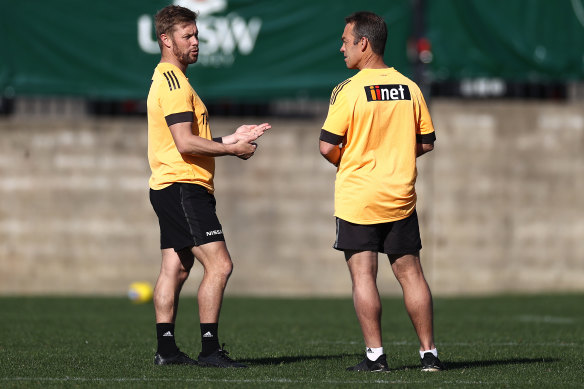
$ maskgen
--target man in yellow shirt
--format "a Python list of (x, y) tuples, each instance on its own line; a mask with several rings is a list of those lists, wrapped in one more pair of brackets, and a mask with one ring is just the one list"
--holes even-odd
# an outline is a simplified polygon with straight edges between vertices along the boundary
[(366, 349), (366, 358), (358, 364), (347, 369), (354, 371), (390, 371), (382, 345), (381, 324), (381, 302), (376, 282), (379, 252), (387, 254), (393, 271), (403, 290), (405, 306), (419, 338), (422, 371), (437, 371), (443, 369), (433, 340), (433, 313), (431, 293), (423, 274), (419, 256), (421, 242), (415, 205), (416, 157), (432, 150), (435, 137), (433, 125), (423, 96), (416, 84), (384, 63), (383, 56), (387, 35), (387, 27), (382, 18), (370, 12), (358, 12), (347, 17), (340, 50), (344, 55), (346, 67), (360, 70), (356, 75), (339, 84), (332, 92), (328, 114), (320, 135), (320, 150), (322, 155), (338, 168), (335, 184), (335, 213), (337, 225), (335, 248), (344, 252), (352, 280), (354, 305), (363, 333)]
[[(157, 39), (161, 50), (161, 60), (154, 72), (147, 102), (148, 110), (148, 156), (152, 174), (150, 180), (150, 200), (159, 220), (161, 235), (162, 263), (154, 294), (158, 346), (154, 361), (156, 365), (181, 364), (219, 367), (247, 367), (227, 357), (227, 352), (219, 346), (218, 321), (224, 290), (232, 270), (232, 261), (226, 246), (221, 225), (215, 211), (214, 184), (214, 157), (232, 155), (244, 159), (250, 158), (256, 149), (254, 141), (271, 127), (268, 123), (241, 126), (231, 135), (213, 138), (211, 134), (207, 109), (184, 75), (188, 65), (197, 62), (199, 43), (195, 12), (179, 6), (168, 6), (157, 13), (155, 19)], [(204, 273), (197, 295), (199, 309), (202, 349), (196, 361), (177, 348), (174, 336), (174, 330), (180, 292), (196, 259), (203, 265)]]

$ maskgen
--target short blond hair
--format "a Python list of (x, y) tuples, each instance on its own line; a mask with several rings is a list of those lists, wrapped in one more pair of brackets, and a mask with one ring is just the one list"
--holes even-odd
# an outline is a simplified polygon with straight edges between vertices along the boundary
[(156, 13), (155, 18), (155, 27), (157, 39), (159, 46), (162, 51), (162, 42), (160, 37), (162, 34), (169, 35), (174, 31), (175, 26), (193, 22), (196, 23), (197, 13), (196, 13), (189, 9), (181, 6), (169, 5)]

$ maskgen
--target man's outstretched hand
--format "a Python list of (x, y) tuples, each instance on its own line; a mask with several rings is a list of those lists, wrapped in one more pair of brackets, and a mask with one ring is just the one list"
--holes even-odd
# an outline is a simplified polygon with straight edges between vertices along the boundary
[(243, 125), (237, 128), (234, 134), (233, 134), (236, 141), (244, 141), (248, 143), (253, 142), (264, 134), (264, 132), (271, 128), (271, 125), (268, 123), (264, 123), (257, 125), (253, 124), (249, 125)]

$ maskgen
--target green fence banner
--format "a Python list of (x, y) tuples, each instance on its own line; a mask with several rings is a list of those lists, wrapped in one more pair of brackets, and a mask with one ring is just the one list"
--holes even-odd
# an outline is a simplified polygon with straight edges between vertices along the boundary
[(471, 78), (499, 78), (512, 81), (533, 82), (584, 80), (584, 0), (427, 0), (426, 16), (428, 38), (432, 44), (433, 58), (430, 67), (434, 80), (464, 79)]
[[(335, 0), (126, 0), (122, 1), (38, 0), (0, 0), (0, 31), (5, 38), (5, 46), (0, 58), (0, 93), (7, 95), (71, 95), (97, 99), (142, 99), (147, 96), (151, 76), (160, 56), (154, 30), (153, 14), (169, 4), (181, 5), (199, 12), (198, 22), (200, 45), (199, 63), (189, 66), (187, 75), (198, 93), (205, 99), (264, 100), (281, 97), (328, 98), (333, 87), (355, 73), (346, 69), (340, 49), (345, 17), (365, 5)], [(411, 28), (411, 5), (409, 0), (367, 0), (366, 8), (383, 16), (388, 24), (391, 36), (385, 56), (391, 64), (406, 74), (410, 74), (410, 66), (406, 56), (406, 47)]]
[(346, 69), (340, 49), (345, 17), (356, 10), (370, 10), (383, 16), (390, 28), (385, 60), (407, 76), (413, 77), (412, 46), (414, 12), (419, 12), (425, 21), (425, 34), (431, 46), (431, 54), (424, 57), (430, 79), (440, 81), (483, 77), (527, 81), (565, 80), (584, 80), (584, 0), (367, 0), (356, 2), (333, 0), (109, 0), (0, 0), (0, 32), (4, 38), (0, 64), (0, 96), (51, 95), (78, 96), (93, 99), (145, 99), (152, 73), (160, 57), (153, 26), (153, 14), (169, 4), (183, 5), (199, 12), (200, 48), (199, 63), (188, 68), (187, 77), (205, 100), (265, 101), (277, 98), (327, 98), (335, 85), (355, 73)]

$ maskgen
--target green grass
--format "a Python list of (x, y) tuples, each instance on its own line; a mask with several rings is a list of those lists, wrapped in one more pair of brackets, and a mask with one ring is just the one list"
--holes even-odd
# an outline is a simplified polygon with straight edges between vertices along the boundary
[[(152, 361), (156, 346), (153, 308), (151, 304), (135, 305), (123, 298), (0, 297), (0, 388), (78, 388), (93, 387), (116, 388), (203, 388), (226, 387), (296, 388), (379, 387), (388, 385), (412, 388), (478, 387), (482, 388), (521, 387), (583, 387), (582, 370), (584, 339), (584, 295), (540, 295), (535, 296), (503, 296), (484, 298), (435, 298), (435, 332), (441, 359), (450, 367), (448, 371), (437, 373), (420, 373), (416, 337), (399, 298), (384, 298), (384, 345), (392, 372), (372, 374), (345, 372), (345, 367), (356, 363), (363, 358), (363, 343), (350, 299), (300, 299), (226, 298), (222, 311), (220, 338), (234, 358), (249, 364), (250, 369), (217, 369), (182, 366), (154, 366)], [(200, 340), (195, 298), (182, 299), (176, 333), (180, 348), (193, 357), (199, 352)]]

